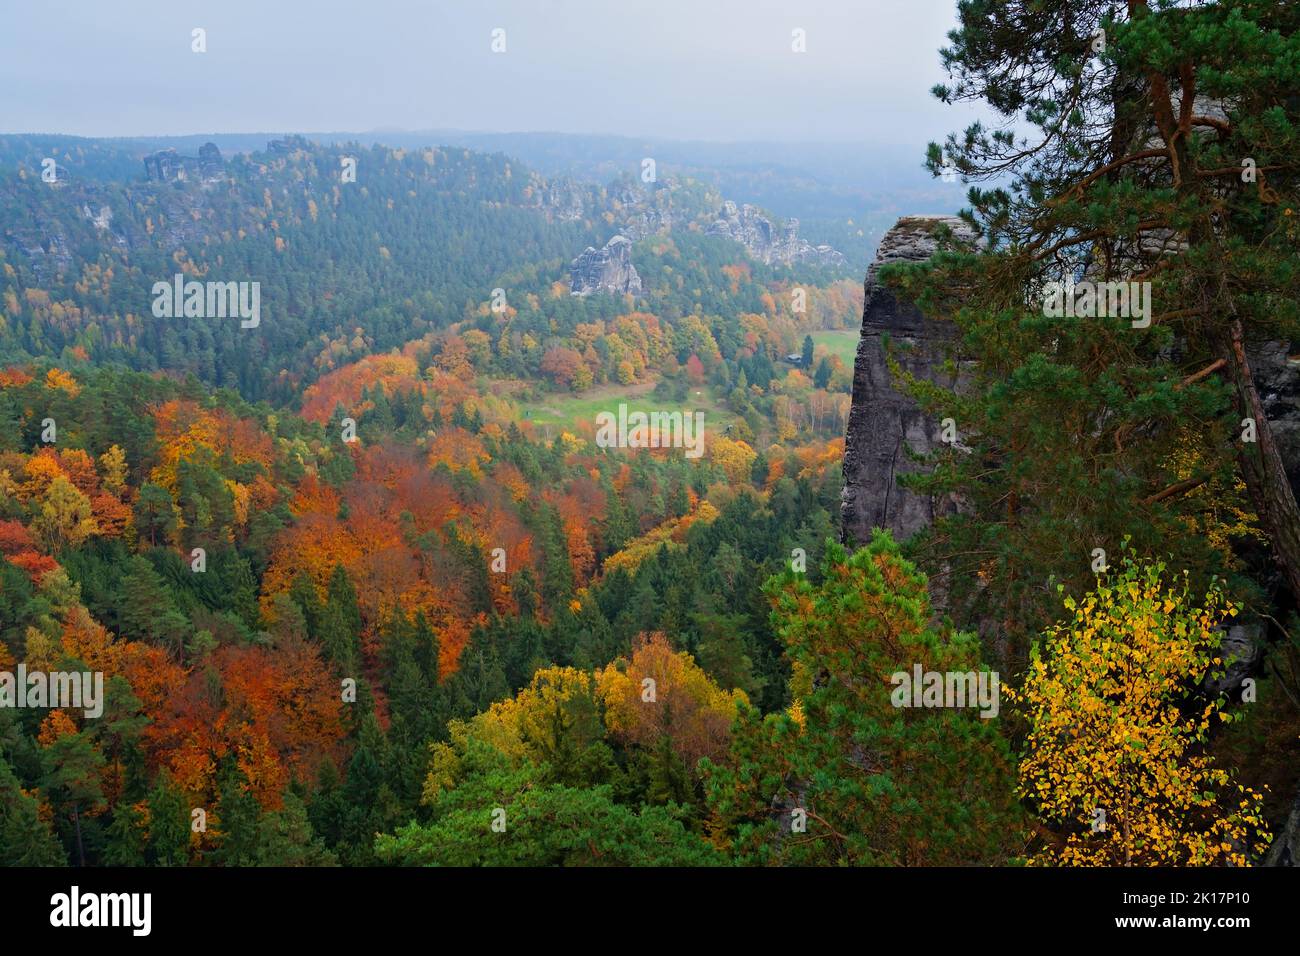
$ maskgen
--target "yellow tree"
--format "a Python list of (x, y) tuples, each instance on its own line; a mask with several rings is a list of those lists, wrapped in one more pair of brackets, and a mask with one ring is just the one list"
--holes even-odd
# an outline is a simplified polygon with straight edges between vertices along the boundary
[(740, 440), (734, 440), (721, 436), (713, 436), (711, 446), (711, 457), (714, 463), (723, 470), (732, 486), (747, 483), (750, 475), (750, 470), (757, 455), (749, 444)]
[(605, 705), (605, 724), (615, 738), (650, 749), (665, 737), (690, 771), (702, 757), (718, 759), (728, 749), (738, 706), (750, 703), (743, 690), (724, 691), (696, 664), (690, 653), (675, 651), (663, 632), (638, 635), (630, 658), (614, 661), (597, 674), (598, 692)]
[(1024, 686), (1007, 694), (1021, 705), (1030, 725), (1025, 750), (1019, 769), (1019, 792), (1038, 812), (1048, 844), (1031, 862), (1042, 865), (1164, 866), (1175, 865), (1246, 865), (1267, 846), (1259, 794), (1240, 785), (1203, 750), (1214, 719), (1231, 720), (1220, 700), (1197, 696), (1203, 676), (1220, 667), (1218, 625), (1238, 612), (1215, 585), (1197, 607), (1185, 578), (1166, 585), (1163, 564), (1139, 564), (1126, 558), (1117, 574), (1099, 578), (1096, 588), (1077, 603), (1072, 597), (1064, 603), (1073, 618), (1048, 630), (1042, 645), (1034, 645)]
[(65, 547), (78, 547), (88, 536), (99, 533), (98, 525), (92, 514), (91, 502), (67, 478), (60, 475), (51, 482), (42, 500), (39, 513), (32, 524), (50, 553), (57, 554)]
[(584, 745), (600, 737), (604, 731), (597, 704), (596, 679), (591, 673), (573, 668), (556, 666), (536, 670), (528, 687), (521, 689), (516, 696), (493, 704), (489, 709), (467, 720), (451, 720), (448, 725), (449, 741), (431, 744), (429, 772), (423, 785), (422, 802), (431, 806), (443, 791), (454, 789), (463, 775), (464, 758), (474, 744), (487, 746), (505, 756), (515, 767), (526, 761), (543, 763), (553, 756), (557, 732), (567, 732)]
[(127, 463), (125, 454), (122, 448), (114, 444), (98, 458), (103, 488), (111, 494), (117, 496), (121, 495), (126, 486), (127, 472)]

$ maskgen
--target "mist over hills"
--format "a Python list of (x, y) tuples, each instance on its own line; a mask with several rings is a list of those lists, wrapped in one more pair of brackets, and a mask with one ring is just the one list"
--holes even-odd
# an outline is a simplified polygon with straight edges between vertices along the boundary
[(141, 176), (143, 156), (167, 148), (192, 155), (205, 143), (214, 142), (226, 156), (263, 150), (269, 141), (295, 134), (322, 145), (379, 145), (408, 149), (452, 145), (486, 153), (502, 153), (549, 177), (562, 176), (602, 185), (627, 174), (639, 175), (644, 158), (654, 158), (660, 175), (682, 175), (713, 185), (729, 200), (757, 205), (782, 218), (798, 218), (802, 235), (814, 244), (827, 243), (843, 252), (857, 272), (865, 272), (881, 236), (902, 214), (953, 213), (962, 203), (963, 186), (937, 180), (922, 167), (923, 148), (864, 143), (712, 142), (544, 132), (486, 132), (446, 129), (424, 130), (375, 129), (370, 131), (213, 133), (178, 136), (77, 137), (58, 134), (0, 134), (0, 163), (35, 165), (54, 148), (80, 148), (89, 154), (80, 175), (107, 180), (127, 180)]

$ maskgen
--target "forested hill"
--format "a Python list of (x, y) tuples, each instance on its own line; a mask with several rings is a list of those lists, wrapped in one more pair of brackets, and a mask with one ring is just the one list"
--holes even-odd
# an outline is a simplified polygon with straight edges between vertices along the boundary
[[(300, 144), (287, 151), (232, 157), (220, 176), (182, 181), (145, 181), (143, 167), (133, 180), (104, 182), (78, 178), (74, 160), (58, 159), (62, 181), (52, 187), (26, 166), (0, 180), (4, 311), (0, 348), (6, 355), (57, 357), (78, 346), (94, 361), (119, 361), (135, 368), (191, 372), (210, 384), (236, 388), (248, 398), (288, 399), (332, 340), (351, 341), (361, 328), (366, 348), (385, 350), (456, 319), (522, 263), (550, 263), (558, 278), (562, 265), (596, 237), (589, 223), (552, 218), (538, 196), (540, 181), (504, 158), (454, 150), (348, 152), (363, 170), (356, 183), (341, 183), (341, 151)], [(255, 331), (242, 329), (237, 321), (155, 322), (150, 311), (153, 284), (178, 274), (206, 280), (259, 282), (263, 321)]]
[[(4, 222), (0, 260), (0, 351), (15, 358), (80, 358), (195, 376), (210, 385), (237, 389), (246, 399), (291, 404), (318, 375), (343, 362), (390, 349), (478, 314), (500, 288), (497, 311), (519, 307), (568, 278), (569, 262), (589, 245), (599, 248), (620, 228), (639, 238), (667, 234), (669, 226), (681, 226), (683, 240), (699, 246), (688, 258), (720, 266), (745, 254), (729, 238), (700, 236), (700, 226), (720, 209), (721, 197), (698, 185), (673, 180), (645, 188), (626, 181), (603, 188), (543, 179), (502, 154), (487, 155), (456, 148), (323, 147), (295, 137), (271, 142), (266, 151), (226, 158), (182, 177), (169, 167), (118, 180), (122, 153), (97, 141), (71, 141), (41, 160), (33, 138), (10, 137), (0, 149), (22, 160), (0, 179), (0, 218)], [(179, 274), (200, 281), (258, 282), (262, 322), (251, 330), (230, 319), (156, 320), (151, 311), (154, 284)], [(611, 303), (563, 301), (537, 317), (539, 335), (607, 316)], [(724, 281), (682, 289), (678, 282), (662, 284), (668, 318), (697, 311)], [(646, 243), (633, 259), (642, 263), (670, 252), (663, 244)], [(838, 277), (833, 270), (800, 267), (804, 277), (824, 282)], [(756, 287), (746, 306), (753, 310), (762, 287)], [(795, 274), (778, 263), (770, 275)], [(356, 160), (354, 182), (344, 165)]]
[[(0, 140), (0, 156), (21, 156), (0, 182), (0, 670), (13, 666), (103, 673), (106, 721), (68, 710), (0, 708), (0, 863), (181, 864), (439, 862), (722, 862), (702, 833), (708, 812), (701, 758), (726, 762), (734, 717), (786, 711), (794, 676), (770, 617), (763, 584), (794, 560), (815, 573), (832, 533), (855, 334), (843, 328), (862, 312), (856, 281), (836, 273), (833, 257), (697, 181), (625, 175), (605, 187), (540, 177), (507, 157), (454, 149), (324, 148), (297, 137), (269, 142), (265, 151), (227, 157), (206, 145), (140, 156), (129, 173), (111, 142), (72, 141)], [(541, 828), (491, 859), (422, 826), (460, 828), (460, 805), (498, 786), (503, 768)], [(701, 423), (697, 450), (600, 443), (596, 415), (624, 406), (681, 409)], [(260, 320), (155, 312), (155, 285), (185, 282), (259, 283)], [(558, 805), (563, 816), (594, 821), (556, 849), (542, 833)], [(666, 713), (633, 708), (647, 673), (660, 681)], [(481, 750), (499, 722), (522, 743), (508, 755)], [(619, 292), (600, 256), (615, 234), (625, 280)], [(185, 822), (195, 807), (209, 814), (203, 832)], [(573, 261), (591, 264), (573, 290)]]

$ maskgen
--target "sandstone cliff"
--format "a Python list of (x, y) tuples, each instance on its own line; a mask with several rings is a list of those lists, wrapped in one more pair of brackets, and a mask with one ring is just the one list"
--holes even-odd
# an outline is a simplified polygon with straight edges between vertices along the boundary
[[(943, 373), (944, 350), (952, 335), (948, 325), (927, 319), (913, 304), (901, 301), (877, 278), (881, 267), (892, 262), (925, 260), (935, 252), (939, 227), (946, 226), (962, 239), (971, 237), (967, 224), (953, 217), (933, 216), (901, 218), (883, 237), (864, 284), (865, 299), (862, 328), (855, 362), (851, 410), (847, 430), (843, 470), (845, 485), (842, 494), (842, 540), (853, 547), (868, 542), (874, 526), (890, 530), (899, 541), (907, 538), (953, 506), (952, 502), (930, 500), (900, 486), (897, 479), (919, 467), (908, 453), (928, 454), (939, 442), (939, 423), (926, 418), (911, 398), (894, 389), (882, 339), (888, 335), (902, 368), (920, 378), (938, 382)], [(951, 378), (942, 378), (945, 385), (952, 386)]]
[(581, 296), (597, 293), (630, 294), (637, 295), (642, 291), (640, 278), (631, 261), (631, 241), (623, 235), (615, 235), (599, 250), (589, 247), (570, 264), (571, 294)]
[[(926, 260), (937, 248), (935, 233), (944, 224), (960, 237), (969, 236), (965, 223), (950, 217), (905, 217), (885, 235), (866, 277), (863, 322), (855, 363), (852, 400), (843, 462), (842, 539), (851, 548), (868, 542), (874, 527), (886, 528), (902, 541), (956, 506), (954, 501), (925, 498), (900, 486), (899, 478), (921, 466), (909, 457), (909, 450), (924, 455), (938, 444), (939, 424), (923, 415), (915, 402), (893, 388), (882, 339), (887, 334), (896, 348), (900, 365), (913, 375), (951, 387), (953, 383), (942, 367), (953, 332), (946, 324), (926, 318), (913, 304), (899, 300), (878, 278), (880, 267), (892, 262)], [(1249, 348), (1249, 363), (1293, 488), (1300, 491), (1300, 343), (1262, 342)], [(1262, 663), (1263, 627), (1258, 623), (1235, 625), (1225, 632), (1224, 657), (1231, 662), (1225, 674), (1206, 684), (1212, 693), (1237, 694), (1244, 678), (1258, 673)], [(1279, 828), (1265, 862), (1274, 866), (1300, 865), (1300, 796), (1298, 792), (1288, 817)], [(936, 607), (942, 605), (943, 583), (932, 579)]]

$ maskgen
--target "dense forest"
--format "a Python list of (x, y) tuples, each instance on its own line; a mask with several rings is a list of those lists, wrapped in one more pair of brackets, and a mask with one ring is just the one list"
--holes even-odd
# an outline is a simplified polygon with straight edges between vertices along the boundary
[[(968, 181), (967, 235), (941, 230), (934, 257), (884, 267), (879, 283), (953, 330), (939, 361), (951, 386), (905, 371), (906, 341), (883, 340), (896, 392), (954, 434), (916, 459), (898, 489), (949, 504), (917, 535), (846, 540), (840, 524), (847, 430), (863, 386), (852, 359), (865, 303), (858, 274), (827, 259), (764, 257), (710, 226), (745, 175), (624, 170), (603, 186), (534, 170), (508, 155), (452, 146), (279, 139), (232, 154), (143, 152), (132, 142), (32, 135), (0, 137), (0, 847), (8, 866), (807, 866), (1032, 865), (1255, 866), (1296, 852), (1300, 719), (1300, 523), (1277, 392), (1260, 397), (1258, 351), (1267, 345), (1294, 366), (1299, 333), (1300, 11), (1262, 0), (1199, 4), (963, 0), (943, 60), (953, 80), (934, 94), (1029, 123), (1016, 135), (978, 123), (929, 149), (930, 171)], [(1067, 324), (1042, 309), (1043, 282), (1133, 279), (1153, 285), (1153, 322), (1095, 314)], [(257, 284), (261, 321), (203, 312), (159, 317), (155, 288), (177, 282)], [(685, 455), (669, 430), (609, 443), (599, 421), (630, 409), (702, 415), (703, 454)], [(579, 292), (570, 264), (628, 232), (638, 291)], [(81, 706), (9, 703), (15, 675), (102, 675), (102, 696)], [(822, 235), (861, 236), (857, 221), (822, 215)], [(1224, 638), (1254, 634), (1249, 661)], [(972, 695), (951, 704), (954, 674)]]
[[(64, 710), (5, 709), (3, 851), (9, 864), (491, 862), (469, 846), (423, 850), (425, 827), (447, 827), (484, 786), (537, 794), (539, 813), (586, 806), (610, 862), (723, 861), (702, 835), (708, 813), (699, 760), (725, 754), (738, 706), (776, 712), (790, 706), (790, 666), (772, 626), (762, 584), (798, 555), (813, 569), (833, 533), (850, 372), (838, 352), (815, 345), (809, 332), (851, 321), (860, 300), (849, 281), (751, 261), (736, 243), (687, 231), (646, 237), (635, 254), (644, 296), (570, 296), (565, 265), (595, 235), (593, 223), (560, 222), (530, 196), (547, 184), (501, 157), (430, 149), (412, 156), (380, 148), (362, 154), (360, 183), (319, 185), (340, 154), (297, 139), (271, 153), (236, 158), (212, 181), (105, 180), (98, 148), (61, 148), (54, 189), (31, 163), (0, 187), (12, 216), (4, 250), (3, 493), (3, 665), (105, 674), (103, 719)], [(593, 418), (568, 409), (547, 423), (554, 402), (610, 407), (623, 399), (706, 409), (709, 451), (702, 459), (597, 446)], [(142, 292), (171, 273), (259, 277), (264, 321), (254, 330), (232, 320), (156, 321)], [(566, 837), (501, 856), (536, 862), (572, 860)], [(503, 720), (515, 742), (480, 767), (483, 729)], [(656, 675), (671, 711), (642, 714), (640, 674)]]
[[(168, 379), (109, 369), (75, 375), (52, 367), (43, 374), (5, 373), (4, 412), (20, 437), (49, 417), (61, 423), (57, 443), (4, 452), (3, 633), (8, 665), (102, 671), (108, 680), (104, 717), (82, 722), (63, 711), (4, 710), (7, 862), (367, 862), (376, 859), (375, 835), (424, 818), (434, 794), (429, 745), (448, 757), (491, 718), (530, 722), (503, 772), (535, 774), (565, 800), (576, 786), (602, 786), (600, 812), (637, 818), (641, 805), (693, 807), (698, 827), (704, 808), (695, 762), (724, 748), (738, 700), (776, 710), (788, 704), (788, 673), (760, 588), (797, 547), (816, 560), (829, 534), (838, 485), (834, 448), (792, 445), (785, 457), (713, 454), (700, 466), (646, 453), (631, 461), (572, 436), (546, 444), (483, 417), (472, 393), (460, 398), (427, 387), (387, 398), (377, 384), (365, 439), (345, 444), (332, 428)], [(639, 724), (645, 716), (623, 699), (637, 670), (658, 675), (676, 707), (671, 730)], [(555, 705), (578, 691), (589, 710), (585, 726)], [(190, 809), (207, 807), (208, 831), (191, 842)], [(672, 814), (644, 825), (684, 826)]]

